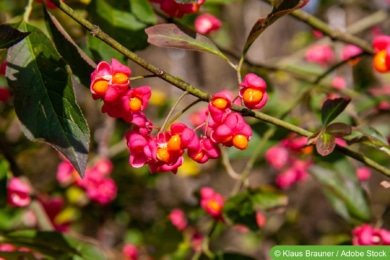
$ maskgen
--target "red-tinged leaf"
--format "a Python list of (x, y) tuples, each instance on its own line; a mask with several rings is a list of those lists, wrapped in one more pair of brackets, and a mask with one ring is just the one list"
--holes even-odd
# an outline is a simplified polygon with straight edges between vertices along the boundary
[(334, 120), (340, 113), (344, 111), (348, 104), (350, 103), (351, 99), (347, 97), (340, 97), (342, 98), (331, 99), (327, 99), (324, 103), (322, 109), (322, 122), (323, 126), (326, 126)]
[(333, 123), (327, 126), (325, 130), (325, 132), (330, 134), (336, 137), (342, 138), (343, 137), (351, 134), (352, 132), (352, 128), (351, 126), (344, 123), (338, 122), (337, 123)]
[(260, 35), (263, 31), (281, 17), (298, 9), (304, 6), (309, 0), (278, 0), (273, 3), (274, 8), (268, 15), (266, 18), (262, 18), (257, 21), (252, 28), (247, 38), (243, 51), (243, 55), (244, 57), (250, 47), (253, 43)]
[(334, 151), (336, 145), (335, 138), (334, 136), (328, 133), (324, 132), (325, 133), (320, 134), (316, 141), (316, 149), (318, 153), (322, 156), (324, 156), (328, 155)]
[(24, 134), (32, 141), (43, 141), (51, 145), (68, 159), (82, 177), (86, 169), (89, 147), (89, 129), (86, 121), (76, 101), (71, 76), (71, 71), (57, 52), (52, 43), (42, 31), (29, 24), (23, 22), (18, 26), (19, 30), (31, 32), (30, 36), (19, 43), (8, 49), (6, 75), (8, 83), (14, 94), (15, 111), (21, 123)]
[(0, 49), (4, 49), (12, 47), (15, 44), (19, 42), (24, 39), (24, 38), (30, 34), (30, 32), (22, 32), (10, 26), (5, 24), (1, 24), (0, 27)]
[(319, 131), (313, 134), (312, 136), (308, 137), (307, 144), (307, 145), (311, 145), (316, 144), (318, 137), (319, 139), (320, 133), (321, 135), (323, 131), (321, 131), (323, 130)]
[(148, 36), (148, 42), (151, 44), (159, 47), (174, 48), (196, 51), (202, 52), (206, 52), (214, 54), (220, 57), (229, 62), (228, 58), (219, 50), (211, 40), (204, 36), (186, 28), (182, 28), (175, 24), (160, 24), (148, 28), (145, 30)]

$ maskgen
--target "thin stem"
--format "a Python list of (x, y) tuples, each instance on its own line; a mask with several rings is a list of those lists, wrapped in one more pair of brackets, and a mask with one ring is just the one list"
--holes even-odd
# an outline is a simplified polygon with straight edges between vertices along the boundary
[(352, 44), (361, 48), (365, 52), (369, 54), (374, 54), (374, 50), (369, 43), (357, 37), (345, 32), (335, 29), (331, 27), (326, 23), (319, 19), (309, 14), (302, 10), (297, 10), (291, 13), (292, 16), (309, 25), (313, 28), (320, 31), (334, 40), (338, 40), (347, 43)]
[(204, 101), (208, 101), (210, 99), (209, 94), (198, 89), (186, 82), (179, 78), (174, 76), (151, 64), (133, 52), (126, 48), (99, 28), (99, 26), (93, 24), (78, 14), (71, 8), (60, 0), (52, 0), (52, 2), (58, 6), (58, 8), (64, 12), (74, 20), (85, 28), (90, 31), (93, 36), (101, 40), (140, 66), (169, 83), (195, 96)]
[(319, 76), (317, 78), (313, 83), (314, 84), (319, 84), (321, 80), (331, 73), (332, 72), (338, 68), (346, 64), (350, 61), (354, 59), (356, 59), (364, 55), (364, 53), (359, 53), (361, 54), (355, 55), (347, 59), (341, 61), (328, 68), (326, 71)]
[(173, 112), (182, 99), (189, 93), (187, 92), (183, 92), (181, 95), (176, 101), (170, 110), (164, 121), (164, 122), (159, 132), (166, 130), (166, 128), (169, 124), (168, 125), (168, 120), (171, 116)]
[[(151, 64), (146, 61), (133, 52), (123, 46), (104, 32), (96, 25), (94, 25), (79, 15), (71, 8), (60, 0), (52, 0), (60, 9), (81, 25), (90, 31), (92, 35), (101, 40), (134, 62), (167, 82), (188, 93), (199, 98), (201, 101), (209, 101), (211, 96), (207, 93), (193, 86), (179, 78), (174, 76)], [(299, 19), (305, 21), (310, 25), (320, 30), (324, 30), (332, 38), (356, 45), (369, 54), (373, 54), (373, 50), (369, 44), (349, 34), (334, 30), (326, 24), (319, 20), (299, 10), (293, 12), (294, 16)], [(235, 105), (233, 105), (233, 110), (241, 113), (244, 115), (253, 117), (294, 132), (300, 135), (309, 137), (313, 134), (309, 131), (279, 119), (257, 111), (253, 111), (246, 108)], [(390, 169), (385, 168), (374, 161), (360, 154), (346, 148), (342, 150), (348, 155), (360, 161), (386, 175), (390, 177)], [(242, 56), (237, 71), (240, 72), (244, 58)]]
[(230, 163), (225, 147), (221, 147), (221, 151), (222, 161), (225, 168), (227, 172), (230, 177), (236, 180), (240, 180), (241, 178), (240, 174), (236, 173), (231, 164)]
[(201, 101), (202, 100), (198, 99), (194, 101), (187, 106), (182, 110), (179, 112), (173, 117), (172, 118), (169, 123), (169, 125), (173, 123), (174, 122), (189, 109)]
[(156, 75), (152, 74), (154, 75), (142, 75), (129, 78), (130, 81), (138, 80), (148, 78), (153, 78), (158, 76)]
[(26, 22), (28, 22), (30, 16), (32, 11), (32, 6), (34, 2), (34, 0), (29, 0), (27, 5), (25, 9), (24, 15), (23, 16), (23, 20)]
[(261, 140), (253, 152), (253, 154), (246, 164), (246, 165), (243, 171), (242, 171), (240, 180), (236, 183), (231, 193), (232, 196), (237, 194), (245, 183), (255, 163), (263, 148), (265, 144), (271, 137), (275, 132), (277, 128), (276, 127), (272, 127), (266, 131)]

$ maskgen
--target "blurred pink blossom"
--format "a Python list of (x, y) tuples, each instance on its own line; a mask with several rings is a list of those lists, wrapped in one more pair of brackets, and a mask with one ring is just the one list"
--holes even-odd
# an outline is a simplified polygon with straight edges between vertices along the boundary
[(139, 251), (136, 245), (128, 243), (124, 245), (122, 249), (122, 252), (126, 260), (137, 260), (139, 257)]
[[(358, 55), (362, 53), (362, 49), (361, 48), (351, 44), (348, 44), (343, 48), (341, 52), (341, 56), (342, 60), (346, 60), (354, 56)], [(349, 64), (352, 65), (356, 65), (358, 61), (359, 63), (359, 58), (357, 58), (349, 60)]]
[(357, 177), (360, 181), (365, 181), (369, 179), (371, 175), (371, 171), (370, 168), (366, 167), (360, 167), (356, 169), (356, 173)]
[(221, 22), (219, 19), (214, 16), (210, 14), (206, 13), (207, 14), (203, 14), (197, 17), (194, 23), (195, 29), (198, 33), (203, 34), (208, 34), (214, 31), (216, 31), (220, 29), (222, 23)]
[(181, 209), (173, 209), (169, 215), (169, 220), (170, 218), (171, 222), (178, 230), (183, 231), (187, 226), (187, 220), (184, 213)]
[(55, 221), (57, 216), (61, 211), (64, 208), (65, 204), (64, 198), (63, 198), (59, 196), (54, 196), (42, 195), (38, 198), (41, 203), (53, 225), (56, 231), (63, 232), (69, 231), (68, 230), (71, 223), (68, 222), (64, 223), (58, 223)]
[(355, 228), (354, 229), (352, 233), (353, 235), (352, 241), (353, 245), (390, 245), (390, 232), (387, 230), (383, 229), (375, 228), (368, 224), (364, 224)]
[(16, 177), (12, 177), (9, 182), (8, 184), (7, 193), (8, 204), (15, 207), (24, 207), (28, 205), (31, 201), (30, 192), (31, 194), (31, 187)]
[(334, 63), (334, 53), (332, 49), (329, 45), (322, 44), (318, 44), (313, 46), (306, 51), (305, 57), (308, 62), (318, 63), (319, 65), (324, 66), (324, 67), (330, 65), (333, 61)]
[(259, 227), (260, 228), (261, 228), (265, 225), (266, 221), (266, 217), (260, 212), (257, 212), (256, 215), (256, 222)]
[(60, 162), (58, 166), (57, 167), (57, 172), (56, 177), (58, 182), (61, 184), (67, 185), (73, 182), (74, 181), (74, 177), (78, 174), (77, 173), (72, 165), (69, 161), (65, 160), (61, 162)]
[(289, 155), (288, 149), (282, 146), (278, 145), (276, 146), (274, 146), (268, 149), (265, 154), (265, 158), (269, 164), (273, 167), (278, 170), (282, 169), (288, 163)]
[(335, 77), (334, 77), (331, 83), (331, 86), (336, 89), (341, 90), (341, 89), (345, 89), (347, 86), (346, 80), (343, 77), (337, 76)]
[(212, 188), (208, 187), (203, 187), (200, 191), (201, 201), (200, 203), (202, 208), (205, 209), (206, 212), (212, 216), (217, 219), (221, 219), (222, 217), (222, 209), (224, 204), (224, 200), (221, 194), (215, 192)]

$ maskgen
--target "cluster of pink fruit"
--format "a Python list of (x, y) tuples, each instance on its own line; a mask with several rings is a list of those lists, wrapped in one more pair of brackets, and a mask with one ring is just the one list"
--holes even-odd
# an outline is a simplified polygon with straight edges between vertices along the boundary
[[(169, 130), (154, 126), (152, 121), (148, 119), (144, 112), (148, 104), (152, 89), (148, 86), (143, 86), (136, 88), (131, 88), (129, 79), (131, 70), (113, 58), (111, 64), (104, 61), (100, 62), (95, 70), (91, 75), (91, 82), (90, 89), (94, 99), (103, 100), (102, 112), (114, 118), (121, 118), (134, 127), (126, 133), (127, 144), (130, 152), (129, 164), (136, 168), (148, 165), (152, 173), (169, 171), (176, 172), (178, 167), (183, 164), (183, 155), (187, 150), (188, 157), (199, 163), (204, 163), (210, 159), (217, 159), (220, 155), (219, 144), (229, 147), (233, 146), (242, 150), (246, 149), (253, 131), (240, 114), (231, 110), (233, 102), (241, 102), (249, 108), (258, 109), (264, 106), (268, 100), (265, 81), (253, 73), (246, 74), (244, 81), (240, 84), (241, 88), (237, 97), (228, 91), (221, 91), (212, 96), (202, 122), (193, 129), (183, 123), (177, 122), (170, 125)], [(199, 138), (196, 132), (200, 127), (204, 130)], [(156, 134), (151, 132), (155, 129), (159, 129)]]

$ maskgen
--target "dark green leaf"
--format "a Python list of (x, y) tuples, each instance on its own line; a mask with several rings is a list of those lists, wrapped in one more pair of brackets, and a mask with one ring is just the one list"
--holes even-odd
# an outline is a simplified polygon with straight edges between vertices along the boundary
[(36, 258), (33, 253), (23, 252), (18, 251), (12, 252), (8, 252), (0, 251), (0, 258), (10, 260), (21, 260), (19, 259), (28, 260), (36, 260)]
[(309, 0), (279, 0), (274, 3), (274, 9), (269, 13), (267, 17), (263, 19), (262, 18), (257, 21), (252, 28), (247, 38), (243, 51), (243, 55), (244, 57), (248, 50), (255, 40), (259, 37), (262, 32), (277, 20), (281, 17), (295, 10), (300, 8), (306, 4)]
[(0, 49), (2, 49), (9, 48), (22, 40), (31, 33), (29, 32), (22, 32), (8, 25), (2, 24), (0, 26)]
[(351, 134), (352, 132), (352, 128), (350, 125), (344, 124), (346, 123), (336, 122), (338, 123), (333, 123), (327, 126), (325, 130), (325, 132), (330, 134), (334, 136), (334, 137), (338, 137), (342, 138), (343, 137)]
[(160, 24), (148, 28), (145, 30), (148, 36), (148, 42), (153, 45), (160, 47), (176, 48), (189, 50), (202, 52), (206, 52), (214, 54), (222, 58), (227, 61), (229, 61), (227, 57), (219, 50), (211, 40), (204, 36), (188, 29), (180, 27), (175, 24)]
[(63, 58), (71, 68), (73, 73), (80, 79), (81, 84), (89, 88), (90, 82), (90, 75), (96, 66), (95, 62), (90, 59), (77, 45), (64, 29), (54, 16), (53, 16), (45, 10), (45, 19), (47, 23), (53, 38), (56, 48), (59, 52)]
[(80, 109), (76, 102), (70, 75), (70, 69), (61, 58), (46, 35), (38, 29), (24, 22), (19, 25), (19, 30), (31, 32), (30, 36), (19, 44), (12, 47), (8, 50), (7, 62), (8, 62), (6, 74), (7, 80), (15, 95), (15, 109), (22, 126), (25, 135), (32, 141), (43, 141), (48, 143), (64, 155), (73, 165), (80, 175), (83, 175), (85, 171), (89, 147), (89, 129)]
[[(93, 24), (98, 24), (103, 31), (109, 33), (111, 37), (115, 39), (124, 46), (132, 51), (141, 50), (147, 47), (147, 36), (144, 30), (149, 25), (137, 19), (132, 9), (130, 9), (129, 1), (115, 0), (93, 0), (88, 7), (90, 19)], [(118, 56), (124, 56), (115, 50), (117, 56), (108, 55), (105, 53), (110, 52), (114, 52), (113, 48), (102, 42), (98, 39), (92, 36), (88, 36), (88, 45), (95, 60), (103, 60), (110, 61), (113, 57), (123, 62), (123, 58), (116, 57)]]
[(253, 260), (257, 259), (255, 258), (238, 253), (230, 252), (225, 252), (217, 254), (215, 259), (220, 260)]
[(145, 23), (150, 24), (156, 24), (157, 22), (157, 17), (150, 2), (147, 0), (129, 0), (132, 12), (136, 17), (139, 20)]
[(2, 236), (5, 243), (10, 243), (22, 247), (26, 247), (38, 252), (48, 257), (55, 258), (61, 257), (61, 259), (72, 259), (95, 260), (101, 260), (105, 259), (104, 256), (97, 246), (61, 233), (55, 232), (48, 232), (29, 230), (27, 231), (16, 231)]
[(248, 193), (243, 193), (230, 198), (225, 202), (223, 209), (224, 216), (228, 218), (232, 224), (239, 224), (247, 226), (250, 230), (258, 230), (259, 228), (256, 221), (256, 212), (254, 209), (254, 205)]
[(286, 207), (288, 203), (288, 197), (284, 193), (279, 190), (278, 190), (271, 186), (263, 186), (256, 189), (253, 189), (249, 190), (250, 197), (256, 209), (260, 208), (260, 209), (265, 211), (269, 211)]
[(350, 102), (351, 100), (350, 98), (340, 97), (342, 98), (331, 99), (327, 99), (324, 103), (322, 109), (322, 123), (324, 127), (326, 126), (334, 120), (340, 113), (344, 111), (344, 110)]
[(310, 171), (315, 178), (320, 182), (327, 191), (327, 195), (332, 197), (331, 202), (338, 213), (348, 221), (368, 222), (370, 219), (370, 211), (368, 199), (361, 186), (356, 176), (355, 170), (350, 165), (348, 161), (345, 159), (336, 164), (321, 166), (317, 165), (310, 168)]
[(336, 145), (335, 138), (334, 136), (328, 133), (324, 132), (319, 135), (316, 141), (316, 149), (318, 153), (322, 156), (324, 156), (328, 155), (334, 151)]
[(2, 208), (6, 206), (7, 200), (7, 183), (8, 165), (7, 161), (1, 157), (0, 158), (0, 207)]

